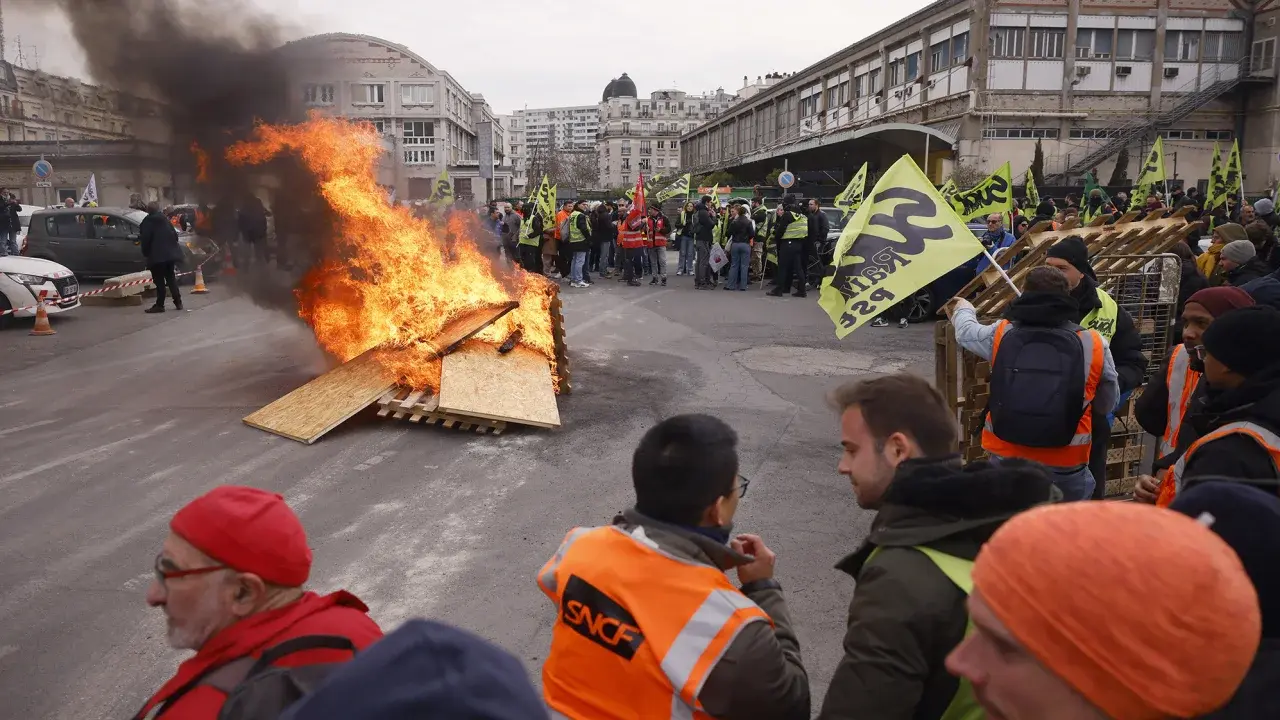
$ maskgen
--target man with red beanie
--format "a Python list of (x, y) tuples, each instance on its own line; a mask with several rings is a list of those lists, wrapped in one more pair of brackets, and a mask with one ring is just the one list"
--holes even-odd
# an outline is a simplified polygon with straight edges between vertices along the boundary
[[(1144, 430), (1159, 439), (1151, 475), (1140, 476), (1135, 487), (1135, 499), (1143, 502), (1156, 503), (1160, 493), (1161, 484), (1184, 451), (1199, 437), (1192, 423), (1183, 422), (1190, 410), (1203, 407), (1208, 385), (1199, 381), (1205, 367), (1196, 350), (1201, 344), (1205, 332), (1217, 317), (1231, 310), (1255, 305), (1253, 298), (1241, 288), (1222, 286), (1197, 291), (1188, 297), (1182, 313), (1182, 343), (1175, 346), (1161, 371), (1150, 380), (1135, 403), (1135, 418)], [(1162, 507), (1172, 500), (1172, 491), (1167, 491)]]
[[(1227, 704), (1247, 675), (1261, 639), (1261, 615), (1258, 596), (1236, 552), (1201, 521), (1173, 512), (1135, 503), (1069, 503), (1038, 507), (1014, 517), (994, 533), (976, 557), (968, 605), (972, 630), (947, 658), (947, 669), (972, 683), (976, 699), (990, 717), (1011, 720), (1157, 720), (1200, 717)], [(1125, 553), (1117, 548), (1141, 548), (1143, 552)]]
[[(167, 639), (173, 648), (196, 651), (142, 708), (135, 718), (171, 717), (177, 720), (212, 720), (217, 717), (230, 689), (246, 674), (253, 659), (289, 640), (320, 634), (348, 639), (355, 650), (364, 648), (383, 636), (380, 628), (367, 616), (368, 608), (354, 596), (342, 590), (325, 596), (302, 590), (311, 570), (312, 557), (302, 523), (280, 495), (248, 487), (221, 486), (192, 501), (174, 515), (160, 554), (155, 558), (155, 578), (146, 594), (148, 605), (161, 608), (167, 617)], [(281, 656), (274, 665), (293, 666), (348, 661), (352, 650), (306, 649)]]

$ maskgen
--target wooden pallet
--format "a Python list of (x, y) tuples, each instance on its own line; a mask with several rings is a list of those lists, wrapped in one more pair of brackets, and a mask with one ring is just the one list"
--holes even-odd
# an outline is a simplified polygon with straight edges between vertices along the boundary
[(507, 425), (505, 421), (463, 416), (438, 410), (439, 396), (422, 391), (417, 391), (402, 387), (398, 387), (383, 395), (378, 401), (380, 407), (378, 417), (391, 417), (395, 419), (406, 419), (410, 422), (432, 425), (439, 424), (447, 428), (468, 431), (474, 429), (477, 433), (498, 435), (506, 430)]
[(554, 370), (559, 379), (559, 394), (568, 395), (572, 392), (571, 375), (562, 309), (562, 302), (559, 296), (558, 285), (553, 290), (553, 297), (550, 307), (553, 325), (553, 335), (555, 343), (555, 353)]

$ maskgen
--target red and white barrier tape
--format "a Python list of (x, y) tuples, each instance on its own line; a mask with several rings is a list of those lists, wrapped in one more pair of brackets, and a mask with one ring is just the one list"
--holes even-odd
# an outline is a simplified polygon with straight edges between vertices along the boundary
[[(77, 301), (81, 298), (103, 294), (109, 291), (155, 282), (153, 279), (141, 279), (122, 284), (82, 293), (72, 296), (62, 296), (58, 295), (53, 298), (44, 300), (44, 305), (56, 305), (64, 302)], [(40, 303), (31, 305), (0, 311), (0, 317), (38, 308)], [(212, 258), (206, 258), (195, 270), (178, 273), (174, 277), (191, 276)], [(42, 295), (46, 292), (42, 290)]]

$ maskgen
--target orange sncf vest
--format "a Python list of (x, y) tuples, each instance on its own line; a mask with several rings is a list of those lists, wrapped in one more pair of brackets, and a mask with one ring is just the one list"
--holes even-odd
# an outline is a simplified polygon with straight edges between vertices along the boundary
[[(620, 223), (619, 236), (620, 234), (620, 244), (623, 248), (630, 249), (642, 248), (646, 246), (647, 242), (648, 223), (647, 218), (638, 218), (634, 221), (624, 218)], [(638, 228), (630, 228), (633, 222), (637, 224)]]
[(697, 698), (710, 672), (743, 628), (753, 622), (771, 622), (766, 613), (730, 583), (725, 574), (716, 568), (669, 555), (646, 537), (642, 527), (629, 532), (617, 526), (573, 529), (539, 573), (537, 584), (558, 606), (549, 655), (543, 667), (543, 693), (552, 717), (576, 720), (633, 719), (711, 720)]
[[(989, 453), (1007, 458), (1020, 458), (1039, 462), (1048, 466), (1069, 468), (1088, 464), (1092, 439), (1092, 414), (1089, 409), (1100, 383), (1105, 361), (1105, 342), (1097, 330), (1081, 329), (1076, 332), (1083, 346), (1085, 361), (1085, 394), (1082, 400), (1085, 409), (1078, 422), (1075, 433), (1070, 444), (1059, 448), (1035, 448), (1007, 442), (995, 436), (989, 415), (986, 420), (981, 437), (982, 448)], [(990, 363), (994, 368), (1002, 339), (1011, 327), (1010, 321), (1002, 320), (997, 323)]]
[(1184, 487), (1184, 475), (1187, 462), (1197, 449), (1206, 443), (1233, 434), (1243, 434), (1250, 437), (1265, 449), (1270, 455), (1276, 477), (1280, 479), (1280, 436), (1256, 423), (1244, 422), (1236, 422), (1224, 425), (1199, 438), (1191, 445), (1168, 473), (1167, 480), (1173, 491), (1166, 501), (1165, 483), (1162, 483), (1160, 501), (1165, 501), (1163, 505), (1168, 505)]
[[(1166, 381), (1168, 392), (1166, 429), (1159, 442), (1159, 456), (1164, 457), (1176, 451), (1177, 438), (1191, 399), (1200, 381), (1201, 374), (1190, 367), (1190, 355), (1183, 344), (1179, 344), (1174, 349), (1168, 365)], [(1158, 507), (1167, 507), (1171, 503), (1175, 494), (1171, 468), (1162, 470), (1160, 492), (1156, 502)]]

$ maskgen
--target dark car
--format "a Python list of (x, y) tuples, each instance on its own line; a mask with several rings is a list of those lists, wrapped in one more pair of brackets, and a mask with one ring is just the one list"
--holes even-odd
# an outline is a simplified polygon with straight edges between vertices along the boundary
[[(68, 268), (80, 278), (113, 277), (145, 270), (147, 266), (139, 245), (139, 226), (147, 214), (139, 210), (117, 207), (67, 208), (42, 210), (32, 215), (24, 255), (54, 261)], [(182, 232), (178, 238), (184, 256), (177, 271), (184, 272), (202, 264), (206, 276), (216, 276), (221, 266), (221, 256), (212, 242), (195, 234)]]

